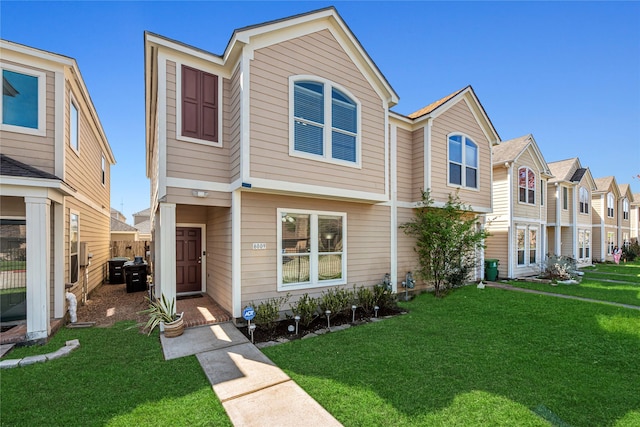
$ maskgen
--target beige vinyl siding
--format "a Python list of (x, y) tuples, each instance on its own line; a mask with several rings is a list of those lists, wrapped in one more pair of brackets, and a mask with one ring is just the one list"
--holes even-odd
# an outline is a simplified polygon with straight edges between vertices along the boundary
[(595, 226), (600, 226), (603, 217), (602, 215), (606, 216), (606, 194), (603, 199), (601, 194), (592, 195), (592, 204), (591, 209), (592, 207), (591, 214), (592, 224)]
[(208, 215), (207, 214), (207, 207), (203, 206), (183, 205), (177, 205), (176, 208), (176, 224), (206, 224)]
[[(603, 254), (601, 249), (602, 241), (601, 227), (593, 227), (592, 232), (592, 244), (591, 248), (592, 252), (592, 259), (598, 261), (604, 260), (606, 252), (606, 246)], [(606, 233), (604, 237), (606, 241)]]
[[(493, 227), (489, 230), (490, 236), (485, 241), (486, 245), (484, 259), (498, 259), (499, 261), (498, 267), (499, 273), (499, 277), (506, 277), (508, 272), (508, 263), (509, 259), (508, 246), (508, 224), (501, 222), (501, 223)], [(517, 254), (513, 254), (512, 256), (517, 256)]]
[(553, 184), (548, 184), (546, 190), (546, 201), (545, 206), (547, 210), (547, 221), (550, 223), (555, 223), (557, 215), (556, 216), (557, 203), (556, 194), (559, 187), (557, 187)]
[(0, 217), (21, 217), (26, 218), (26, 210), (24, 198), (22, 197), (0, 196)]
[(206, 191), (207, 195), (205, 198), (194, 197), (192, 189), (179, 188), (171, 187), (167, 187), (166, 192), (166, 202), (171, 203), (190, 205), (211, 206), (218, 206), (231, 207), (231, 193), (227, 192)]
[[(79, 216), (79, 244), (86, 241), (88, 250), (93, 256), (88, 267), (89, 277), (87, 289), (89, 293), (105, 282), (107, 268), (107, 262), (110, 257), (109, 249), (110, 245), (110, 217), (71, 197), (67, 197), (65, 205), (64, 235), (65, 257), (65, 283), (70, 281), (70, 269), (69, 258), (70, 254), (69, 239), (69, 223), (71, 211), (77, 212)], [(71, 290), (80, 300), (82, 292), (82, 284), (85, 279), (85, 267), (80, 267), (77, 285)], [(78, 257), (80, 254), (80, 247), (78, 247)]]
[(545, 251), (549, 254), (554, 254), (556, 253), (555, 246), (555, 239), (556, 227), (547, 227), (546, 231), (547, 237), (547, 251)]
[(219, 208), (215, 207), (207, 209), (207, 263), (206, 292), (224, 309), (230, 313), (232, 312), (232, 259), (231, 255), (232, 237), (231, 233), (232, 227), (232, 221), (231, 210), (228, 208)]
[(398, 127), (396, 131), (397, 139), (397, 200), (407, 202), (416, 200), (411, 196), (415, 186), (413, 180), (414, 169), (413, 166), (413, 149), (412, 132)]
[[(229, 136), (229, 127), (222, 123), (221, 130), (223, 146), (219, 147), (179, 140), (177, 138), (178, 131), (176, 118), (177, 110), (177, 103), (181, 101), (176, 99), (176, 63), (167, 59), (166, 70), (166, 142), (167, 146), (166, 157), (166, 177), (170, 177), (215, 182), (229, 183), (229, 146), (228, 142)], [(223, 106), (231, 105), (226, 97), (231, 93), (227, 90), (223, 90)], [(223, 79), (223, 88), (231, 83)]]
[[(250, 164), (252, 177), (305, 184), (384, 194), (385, 188), (385, 111), (382, 106), (382, 101), (328, 29), (318, 32), (296, 38), (255, 51), (250, 73), (251, 155)], [(291, 156), (289, 154), (289, 76), (310, 75), (329, 80), (347, 89), (361, 104), (360, 114), (361, 169), (327, 162)]]
[(561, 255), (573, 257), (573, 227), (561, 227)]
[[(508, 215), (509, 209), (509, 191), (508, 170), (502, 166), (498, 166), (493, 168), (493, 214), (489, 215), (489, 219), (501, 216)], [(490, 228), (492, 224), (488, 224), (487, 227)]]
[[(263, 194), (242, 193), (241, 267), (242, 275), (242, 305), (286, 294), (277, 292), (277, 228), (281, 223), (277, 215), (278, 208), (339, 212), (346, 212), (347, 280), (346, 287), (351, 288), (353, 284), (371, 286), (382, 281), (385, 273), (390, 272), (391, 263), (390, 254), (390, 208), (386, 206), (373, 205)], [(292, 300), (305, 293), (317, 296), (327, 287), (291, 290)], [(252, 243), (265, 243), (267, 250), (252, 250)]]
[[(404, 278), (407, 272), (410, 271), (415, 272), (419, 267), (417, 256), (415, 250), (416, 238), (406, 235), (402, 229), (398, 229), (397, 256), (398, 291), (400, 289), (400, 283)], [(399, 226), (412, 220), (415, 216), (415, 210), (406, 208), (398, 208), (397, 213), (397, 220)], [(419, 278), (415, 277), (417, 283), (419, 282)]]
[(0, 131), (0, 145), (2, 149), (2, 153), (16, 160), (52, 174), (55, 174), (55, 75), (53, 72), (7, 61), (2, 62), (24, 68), (46, 73), (46, 136), (29, 135), (16, 132)]
[[(422, 198), (421, 190), (428, 190), (425, 187), (425, 176), (424, 163), (425, 147), (424, 128), (420, 128), (412, 132), (413, 140), (413, 156), (411, 164), (412, 174), (412, 186), (411, 191), (412, 197), (412, 201), (420, 201)], [(435, 165), (432, 161), (432, 169)]]
[(570, 187), (566, 187), (567, 189), (567, 199), (568, 197), (567, 209), (564, 209), (563, 200), (562, 190), (560, 190), (559, 199), (559, 203), (561, 203), (560, 216), (561, 214), (561, 223), (564, 225), (573, 224), (572, 218), (573, 206), (573, 198), (574, 188)]
[[(91, 119), (87, 114), (88, 110), (79, 95), (80, 90), (76, 83), (67, 81), (65, 90), (67, 94), (65, 104), (65, 141), (64, 145), (65, 155), (65, 175), (64, 179), (66, 183), (104, 209), (110, 209), (110, 166), (105, 154), (105, 163), (106, 181), (104, 186), (102, 183), (102, 158), (103, 152), (100, 142), (97, 138), (95, 128)], [(79, 148), (77, 153), (70, 145), (70, 130), (69, 124), (71, 95), (75, 101), (78, 108)]]
[(447, 135), (454, 132), (459, 132), (468, 135), (478, 145), (478, 190), (473, 190), (461, 188), (458, 194), (464, 203), (477, 207), (490, 208), (491, 204), (491, 147), (480, 126), (475, 119), (466, 102), (461, 101), (433, 120), (431, 145), (432, 165), (431, 177), (432, 187), (432, 196), (435, 201), (447, 202), (449, 194), (455, 193), (457, 187), (448, 186), (448, 142)]
[(241, 101), (240, 65), (234, 71), (229, 82), (224, 81), (225, 93), (228, 91), (228, 95), (225, 94), (225, 109), (223, 113), (226, 129), (228, 126), (229, 137), (228, 144), (229, 148), (230, 178), (230, 183), (240, 179), (240, 148), (241, 142), (240, 138), (241, 130), (241, 113), (240, 109)]

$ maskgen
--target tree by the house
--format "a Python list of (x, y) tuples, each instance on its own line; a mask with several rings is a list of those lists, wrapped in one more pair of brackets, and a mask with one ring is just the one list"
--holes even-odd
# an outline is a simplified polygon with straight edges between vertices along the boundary
[(442, 296), (444, 292), (452, 287), (463, 284), (468, 278), (470, 272), (476, 267), (477, 257), (476, 251), (484, 246), (483, 241), (489, 234), (479, 227), (475, 216), (470, 214), (471, 209), (462, 203), (457, 193), (449, 196), (447, 203), (442, 207), (435, 207), (428, 190), (422, 192), (422, 201), (416, 209), (414, 218), (399, 227), (408, 235), (413, 236), (416, 240), (415, 251), (418, 257), (419, 267), (417, 274), (424, 280), (433, 284), (436, 296)]

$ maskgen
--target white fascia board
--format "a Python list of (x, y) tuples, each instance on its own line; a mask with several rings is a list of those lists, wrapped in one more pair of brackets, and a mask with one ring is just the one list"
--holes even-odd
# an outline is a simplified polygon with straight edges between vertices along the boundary
[(167, 104), (166, 100), (167, 92), (166, 65), (167, 57), (163, 52), (158, 52), (158, 68), (157, 73), (158, 77), (157, 94), (157, 127), (158, 127), (156, 144), (158, 144), (158, 155), (157, 180), (158, 189), (157, 200), (161, 199), (166, 196), (167, 180), (166, 172), (167, 156), (166, 138), (167, 128)]
[(259, 178), (251, 178), (250, 184), (252, 188), (245, 191), (264, 190), (272, 193), (298, 195), (304, 197), (323, 198), (361, 202), (389, 202), (389, 197), (385, 194), (368, 192), (353, 190), (340, 189), (333, 187), (318, 186), (314, 185), (272, 180)]
[(192, 57), (199, 58), (207, 62), (220, 65), (224, 65), (224, 59), (216, 54), (206, 52), (203, 50), (158, 35), (147, 33), (145, 37), (146, 42), (160, 47), (161, 46), (172, 50), (176, 52), (182, 52)]
[(0, 176), (0, 193), (4, 196), (13, 196), (22, 197), (26, 196), (41, 197), (48, 197), (52, 200), (61, 203), (62, 197), (67, 196), (72, 196), (77, 193), (63, 182), (58, 180), (50, 179), (43, 179), (22, 177)]
[[(422, 207), (422, 202), (407, 202), (397, 201), (397, 207), (400, 208), (414, 209), (417, 208)], [(487, 207), (480, 207), (471, 205), (467, 205), (472, 209), (468, 212), (480, 214), (487, 214), (492, 213), (492, 209)], [(443, 208), (447, 203), (439, 201), (434, 201), (431, 207), (439, 208)]]
[[(166, 183), (167, 187), (182, 188), (194, 190), (198, 190), (222, 192), (231, 192), (234, 188), (233, 184), (226, 183), (207, 181), (180, 178), (170, 177), (166, 177)], [(239, 187), (241, 183), (235, 185)]]

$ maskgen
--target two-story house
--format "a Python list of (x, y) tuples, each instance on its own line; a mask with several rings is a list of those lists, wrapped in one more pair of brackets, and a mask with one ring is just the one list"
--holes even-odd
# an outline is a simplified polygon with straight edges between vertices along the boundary
[(547, 241), (549, 254), (567, 256), (575, 259), (579, 268), (592, 264), (595, 237), (592, 234), (592, 193), (597, 187), (589, 169), (581, 166), (579, 158), (572, 158), (548, 163), (553, 178), (548, 181), (547, 198)]
[(620, 199), (618, 202), (618, 234), (617, 238), (620, 246), (628, 246), (631, 242), (631, 235), (632, 227), (631, 216), (632, 204), (634, 201), (634, 197), (629, 184), (620, 184), (619, 186)]
[(621, 245), (619, 238), (619, 231), (620, 203), (621, 197), (619, 187), (616, 182), (615, 177), (609, 175), (608, 177), (598, 178), (594, 179), (596, 187), (592, 194), (592, 203), (593, 207), (592, 216), (593, 244), (593, 259), (599, 261), (612, 261), (614, 248)]
[[(468, 86), (432, 103), (408, 116), (392, 113), (390, 117), (391, 163), (391, 201), (395, 214), (392, 218), (392, 242), (397, 244), (392, 268), (402, 279), (408, 271), (414, 271), (418, 268), (414, 239), (397, 230), (398, 225), (408, 222), (414, 215), (414, 210), (422, 200), (422, 190), (429, 190), (436, 207), (445, 206), (450, 194), (457, 193), (463, 203), (470, 208), (468, 214), (477, 218), (479, 228), (483, 227), (488, 213), (492, 212), (492, 190), (491, 147), (499, 141), (499, 136), (471, 86)], [(483, 267), (484, 251), (478, 251), (477, 268), (473, 278), (483, 278)], [(427, 286), (418, 281), (417, 288)]]
[(3, 40), (0, 44), (0, 64), (3, 86), (0, 132), (0, 188), (1, 254), (4, 265), (0, 285), (3, 300), (9, 294), (24, 292), (23, 301), (3, 308), (3, 318), (7, 311), (21, 311), (26, 320), (26, 339), (31, 340), (47, 338), (51, 332), (52, 319), (61, 319), (66, 313), (65, 283), (80, 300), (103, 282), (105, 266), (109, 254), (110, 198), (110, 166), (116, 162), (76, 62), (72, 58)]
[(546, 237), (547, 217), (546, 196), (547, 182), (553, 176), (533, 136), (531, 134), (503, 142), (493, 147), (493, 213), (485, 228), (490, 234), (486, 241), (486, 257), (499, 260), (499, 273), (500, 277), (517, 278), (539, 274), (546, 251)]
[(424, 188), (430, 188), (437, 203), (444, 204), (450, 193), (457, 191), (476, 216), (491, 212), (491, 147), (499, 138), (470, 86), (407, 117), (389, 111), (399, 101), (396, 93), (333, 7), (236, 30), (221, 56), (155, 34), (145, 33), (146, 128), (147, 174), (150, 179), (155, 292), (174, 299), (176, 295), (205, 292), (234, 317), (240, 317), (244, 305), (289, 293), (294, 299), (305, 293), (316, 295), (331, 286), (377, 284), (389, 272), (394, 290), (416, 263), (408, 238), (400, 235), (398, 226), (411, 216)]
[(633, 199), (631, 203), (630, 216), (631, 225), (630, 228), (630, 238), (631, 242), (639, 242), (640, 232), (640, 193), (633, 193)]

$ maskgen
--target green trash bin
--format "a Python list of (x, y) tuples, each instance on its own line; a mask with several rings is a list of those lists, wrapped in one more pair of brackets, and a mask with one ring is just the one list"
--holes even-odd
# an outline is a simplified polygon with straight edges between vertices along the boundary
[(497, 280), (498, 274), (498, 266), (499, 260), (497, 259), (485, 259), (485, 279), (489, 281), (493, 281)]

